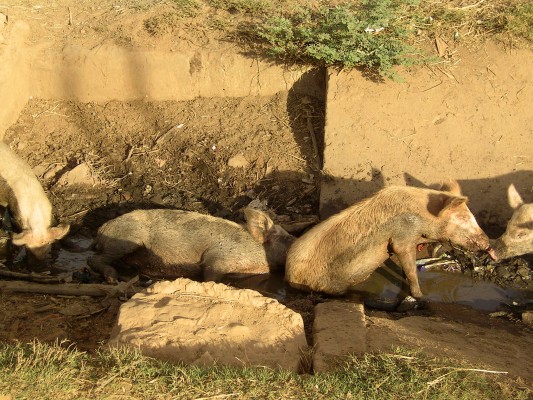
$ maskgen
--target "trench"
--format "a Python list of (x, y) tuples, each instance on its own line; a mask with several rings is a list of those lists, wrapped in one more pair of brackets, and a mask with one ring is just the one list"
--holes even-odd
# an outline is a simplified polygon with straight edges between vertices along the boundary
[[(212, 69), (216, 54), (170, 54), (124, 50), (114, 47), (91, 50), (67, 47), (64, 54), (40, 61), (40, 68), (25, 75), (9, 60), (21, 61), (19, 53), (7, 59), (3, 70), (12, 73), (10, 97), (5, 101), (14, 111), (1, 122), (7, 127), (4, 138), (33, 167), (49, 194), (58, 218), (71, 224), (83, 244), (89, 241), (103, 222), (135, 208), (168, 207), (197, 211), (235, 220), (241, 219), (240, 209), (252, 200), (267, 206), (284, 222), (297, 222), (300, 216), (319, 215), (321, 179), (320, 165), (326, 133), (326, 74), (324, 70), (285, 71), (281, 68), (263, 65), (251, 66), (248, 60), (237, 57), (226, 63), (224, 68)], [(514, 302), (525, 303), (531, 300), (531, 291), (502, 286), (463, 274), (440, 271), (421, 271), (419, 275), (422, 290), (430, 301), (464, 304), (483, 311), (494, 311)], [(399, 280), (377, 274), (355, 289), (366, 295), (393, 299), (400, 294)], [(286, 303), (299, 296), (278, 276), (258, 282), (251, 286)], [(63, 275), (84, 269), (86, 255), (72, 255), (60, 249), (55, 267)], [(229, 161), (240, 155), (242, 165), (230, 166)], [(73, 173), (80, 166), (86, 166), (85, 172)]]

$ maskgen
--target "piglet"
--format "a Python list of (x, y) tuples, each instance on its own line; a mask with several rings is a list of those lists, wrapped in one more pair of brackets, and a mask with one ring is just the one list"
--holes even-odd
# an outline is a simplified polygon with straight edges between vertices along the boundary
[(108, 282), (117, 281), (117, 272), (112, 263), (122, 260), (128, 264), (137, 266), (140, 272), (149, 276), (170, 279), (181, 277), (218, 281), (225, 277), (240, 277), (248, 275), (265, 274), (284, 266), (288, 248), (295, 238), (278, 225), (275, 225), (268, 215), (258, 210), (246, 208), (245, 215), (247, 222), (245, 227), (231, 221), (194, 212), (163, 209), (134, 211), (107, 222), (99, 229), (94, 243), (97, 254), (88, 260), (88, 265), (102, 274)]
[(37, 178), (28, 164), (23, 160), (4, 143), (0, 141), (0, 205), (7, 208), (11, 211), (15, 224), (21, 232), (12, 234), (12, 244), (19, 246), (25, 246), (37, 261), (46, 261), (49, 257), (52, 243), (64, 237), (69, 232), (69, 225), (59, 225), (52, 228), (52, 206)]
[(497, 257), (500, 259), (506, 259), (511, 257), (523, 255), (529, 253), (533, 253), (533, 204), (526, 204), (512, 183), (508, 189), (508, 200), (509, 204), (514, 210), (513, 214), (508, 223), (506, 231), (497, 239), (491, 242)]
[(392, 186), (383, 189), (373, 196), (346, 209), (315, 226), (294, 242), (289, 251), (287, 258), (285, 279), (294, 287), (337, 295), (345, 293), (352, 286), (364, 281), (392, 254), (396, 254), (407, 279), (412, 296), (419, 298), (423, 296), (419, 286), (416, 267), (416, 248), (418, 244), (436, 241), (448, 241), (472, 251), (483, 250), (492, 252), (488, 238), (478, 225), (474, 217), (466, 205), (467, 198), (461, 195), (458, 183), (451, 181), (440, 190), (410, 187)]

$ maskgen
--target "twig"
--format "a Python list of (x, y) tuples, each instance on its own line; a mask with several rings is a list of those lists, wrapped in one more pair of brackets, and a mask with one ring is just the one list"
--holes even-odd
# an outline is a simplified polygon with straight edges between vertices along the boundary
[(131, 369), (141, 362), (143, 361), (143, 359), (139, 359), (129, 364), (124, 367), (118, 372), (114, 374), (103, 382), (98, 384), (98, 386), (97, 390), (101, 390), (102, 389), (110, 383), (117, 377), (121, 374), (130, 369)]
[(442, 73), (448, 77), (448, 78), (453, 79), (458, 83), (460, 84), (460, 83), (457, 79), (453, 74), (443, 70), (443, 69), (438, 66), (435, 67)]
[(286, 154), (291, 157), (306, 163), (308, 162), (306, 160), (294, 155), (293, 155), (289, 153)]
[(422, 92), (425, 92), (433, 89), (439, 86), (443, 83), (442, 79), (439, 83), (426, 89), (422, 90)]
[(68, 11), (69, 15), (68, 25), (73, 25), (72, 12), (70, 7), (68, 7)]
[(58, 284), (64, 282), (64, 280), (60, 278), (44, 275), (31, 273), (29, 274), (16, 272), (0, 269), (0, 276), (7, 278), (16, 279), (27, 281), (40, 283), (47, 284)]
[(315, 153), (317, 170), (320, 171), (321, 169), (322, 163), (321, 158), (319, 152), (316, 136), (315, 134), (313, 125), (311, 121), (311, 116), (309, 112), (308, 111), (306, 116), (307, 122), (307, 126), (312, 141), (313, 147)]
[(0, 290), (4, 290), (8, 292), (27, 293), (35, 293), (61, 295), (75, 296), (110, 297), (121, 297), (125, 295), (130, 296), (136, 293), (127, 282), (123, 282), (117, 285), (93, 284), (70, 284), (66, 283), (58, 284), (46, 284), (21, 281), (0, 281)]
[(450, 7), (447, 9), (454, 10), (464, 10), (476, 7), (484, 2), (486, 0), (479, 0), (478, 2), (473, 4), (461, 7)]
[(183, 128), (184, 124), (176, 124), (178, 125), (174, 125), (167, 130), (167, 131), (162, 134), (155, 140), (153, 146), (151, 147), (154, 147), (160, 144), (172, 131)]
[(455, 372), (465, 371), (478, 372), (496, 374), (507, 374), (509, 373), (505, 371), (501, 371), (487, 370), (481, 369), (461, 368), (452, 368), (452, 370), (442, 375), (434, 380), (427, 383), (428, 386), (432, 386), (438, 383), (444, 379), (447, 376)]
[(135, 148), (133, 145), (129, 150), (128, 154), (125, 160), (123, 161), (128, 161), (131, 157), (135, 149)]
[(237, 396), (240, 394), (238, 393), (228, 393), (230, 394), (225, 394), (217, 395), (206, 397), (195, 398), (194, 400), (206, 400), (223, 398), (235, 396)]
[(104, 307), (88, 314), (84, 315), (77, 316), (74, 318), (75, 320), (87, 318), (100, 313), (108, 309), (110, 307)]
[(89, 209), (86, 209), (79, 211), (67, 216), (64, 216), (64, 218), (72, 218), (81, 215), (83, 215), (90, 211)]

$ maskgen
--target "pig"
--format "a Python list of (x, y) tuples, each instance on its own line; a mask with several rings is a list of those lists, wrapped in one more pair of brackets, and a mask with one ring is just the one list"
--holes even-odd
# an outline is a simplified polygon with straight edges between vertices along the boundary
[(348, 291), (350, 287), (363, 281), (393, 254), (397, 255), (408, 282), (411, 295), (416, 298), (422, 298), (422, 293), (419, 286), (415, 262), (417, 245), (437, 241), (448, 241), (472, 251), (484, 250), (492, 253), (489, 239), (479, 226), (466, 204), (467, 198), (461, 195), (460, 188), (456, 181), (450, 181), (439, 190), (412, 187), (394, 186), (386, 187), (373, 196), (347, 208), (339, 213), (316, 225), (295, 241), (288, 252), (285, 279), (294, 288), (323, 292), (334, 295), (341, 295)]
[(10, 148), (7, 144), (0, 142), (0, 205), (10, 210), (15, 224), (22, 232), (12, 234), (12, 243), (17, 246), (25, 246), (38, 262), (47, 261), (50, 257), (51, 244), (65, 236), (69, 230), (69, 225), (61, 224), (52, 228), (52, 206), (36, 176), (29, 165), (14, 152)]
[(508, 199), (509, 205), (515, 210), (508, 223), (506, 231), (498, 238), (492, 241), (492, 246), (497, 257), (501, 260), (530, 253), (533, 253), (533, 203), (529, 204), (525, 203), (513, 184), (508, 187)]
[[(97, 254), (88, 259), (88, 265), (96, 271), (102, 273), (108, 282), (116, 282), (118, 275), (112, 263), (121, 259), (136, 264), (142, 273), (149, 276), (171, 279), (179, 277), (202, 278), (208, 281), (219, 281), (224, 277), (242, 277), (247, 275), (264, 274), (284, 267), (287, 251), (295, 238), (273, 222), (266, 213), (247, 207), (244, 211), (247, 222), (245, 227), (231, 221), (194, 212), (166, 209), (138, 210), (125, 214), (102, 225), (98, 231), (94, 244)], [(137, 261), (139, 256), (142, 262)]]

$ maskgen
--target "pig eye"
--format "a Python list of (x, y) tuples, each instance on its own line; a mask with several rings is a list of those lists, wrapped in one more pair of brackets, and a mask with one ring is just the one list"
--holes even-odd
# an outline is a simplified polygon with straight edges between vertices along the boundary
[(524, 238), (525, 236), (526, 238), (526, 232), (524, 231), (519, 231), (517, 232), (516, 232), (515, 236), (520, 239)]

